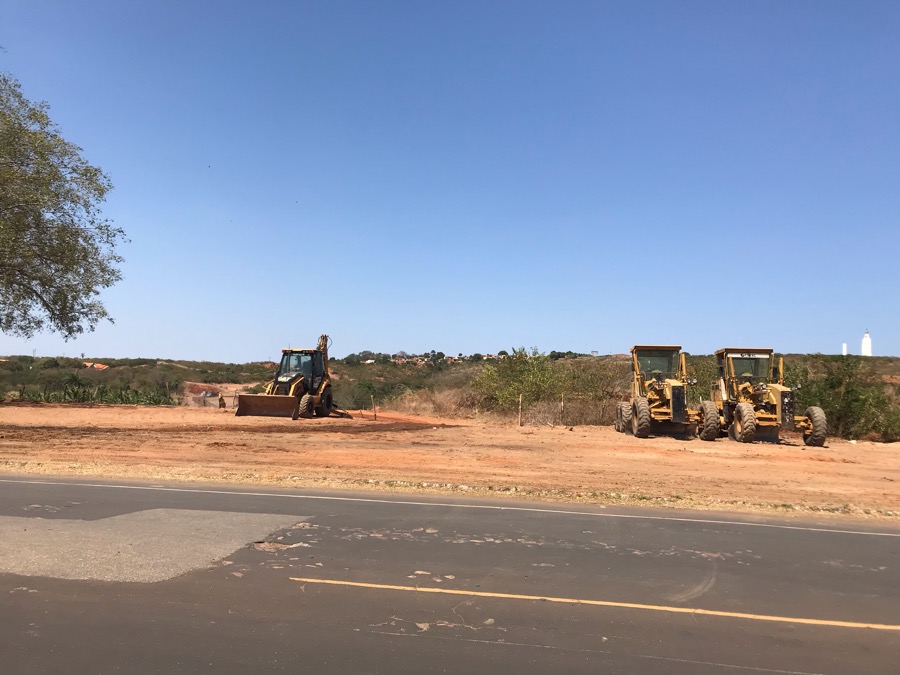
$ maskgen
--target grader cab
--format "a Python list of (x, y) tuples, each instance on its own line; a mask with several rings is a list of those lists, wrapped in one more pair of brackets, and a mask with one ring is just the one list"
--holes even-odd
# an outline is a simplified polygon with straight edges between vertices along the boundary
[(726, 348), (716, 351), (718, 382), (711, 395), (720, 419), (720, 426), (732, 439), (748, 443), (759, 439), (778, 443), (781, 429), (801, 432), (805, 445), (823, 446), (826, 438), (827, 423), (824, 411), (818, 406), (809, 406), (802, 416), (795, 415), (795, 396), (790, 387), (785, 386), (783, 358), (776, 358), (772, 349), (756, 348)]

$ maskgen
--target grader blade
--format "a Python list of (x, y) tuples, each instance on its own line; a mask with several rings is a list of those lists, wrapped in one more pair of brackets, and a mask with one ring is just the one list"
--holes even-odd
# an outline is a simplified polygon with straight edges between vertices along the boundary
[(234, 416), (256, 416), (289, 417), (296, 420), (299, 416), (299, 403), (297, 397), (282, 395), (266, 395), (238, 394), (238, 405)]
[(765, 442), (778, 443), (780, 439), (779, 429), (778, 425), (761, 425), (757, 424), (755, 436), (755, 440)]

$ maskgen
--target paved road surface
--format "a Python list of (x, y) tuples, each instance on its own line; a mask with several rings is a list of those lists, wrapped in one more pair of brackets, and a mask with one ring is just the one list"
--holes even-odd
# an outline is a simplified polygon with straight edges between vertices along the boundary
[(513, 501), (457, 501), (384, 495), (170, 486), (95, 484), (7, 476), (0, 481), (0, 671), (13, 673), (278, 672), (339, 673), (894, 673), (900, 660), (900, 530), (888, 527), (767, 521), (699, 513), (536, 504)]

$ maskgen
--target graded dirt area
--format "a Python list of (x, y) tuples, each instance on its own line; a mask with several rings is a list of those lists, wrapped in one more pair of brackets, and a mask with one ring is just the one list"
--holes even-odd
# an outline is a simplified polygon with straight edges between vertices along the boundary
[(375, 489), (580, 502), (877, 519), (900, 522), (900, 460), (897, 445), (829, 440), (825, 448), (807, 448), (797, 436), (777, 444), (766, 443), (742, 444), (722, 438), (714, 442), (662, 437), (642, 440), (616, 433), (611, 427), (528, 427), (394, 414), (387, 412), (353, 411), (354, 419), (304, 419), (235, 417), (230, 409), (188, 407), (91, 406), (0, 403), (0, 472), (157, 480), (213, 481), (302, 487)]

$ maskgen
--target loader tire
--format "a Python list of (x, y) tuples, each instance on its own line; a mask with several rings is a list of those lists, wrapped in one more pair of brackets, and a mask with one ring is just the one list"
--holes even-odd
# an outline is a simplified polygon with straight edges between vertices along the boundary
[(632, 433), (632, 421), (633, 417), (632, 408), (630, 402), (621, 402), (622, 410), (622, 432), (626, 434)]
[(711, 401), (702, 401), (700, 409), (702, 421), (699, 432), (700, 439), (706, 441), (714, 441), (719, 437), (720, 423), (718, 410), (715, 404)]
[(301, 397), (299, 405), (299, 416), (302, 418), (308, 418), (312, 417), (313, 410), (312, 399), (311, 395), (308, 392)]
[(632, 424), (633, 435), (637, 438), (646, 438), (650, 435), (651, 427), (651, 419), (649, 401), (644, 397), (638, 397), (634, 399), (633, 407)]
[(748, 403), (738, 403), (735, 410), (734, 420), (732, 424), (732, 437), (736, 440), (743, 443), (750, 443), (754, 441), (756, 433), (756, 422), (755, 413), (752, 404)]
[(333, 406), (333, 399), (331, 389), (330, 387), (326, 387), (320, 399), (320, 405), (315, 408), (315, 414), (319, 417), (328, 417), (331, 413)]
[(808, 446), (820, 447), (824, 445), (827, 432), (827, 420), (824, 412), (820, 407), (812, 406), (805, 410), (805, 416), (810, 420), (812, 427), (811, 432), (803, 434), (804, 443)]
[(616, 404), (615, 419), (614, 424), (614, 428), (616, 432), (623, 432), (622, 421), (622, 402)]

